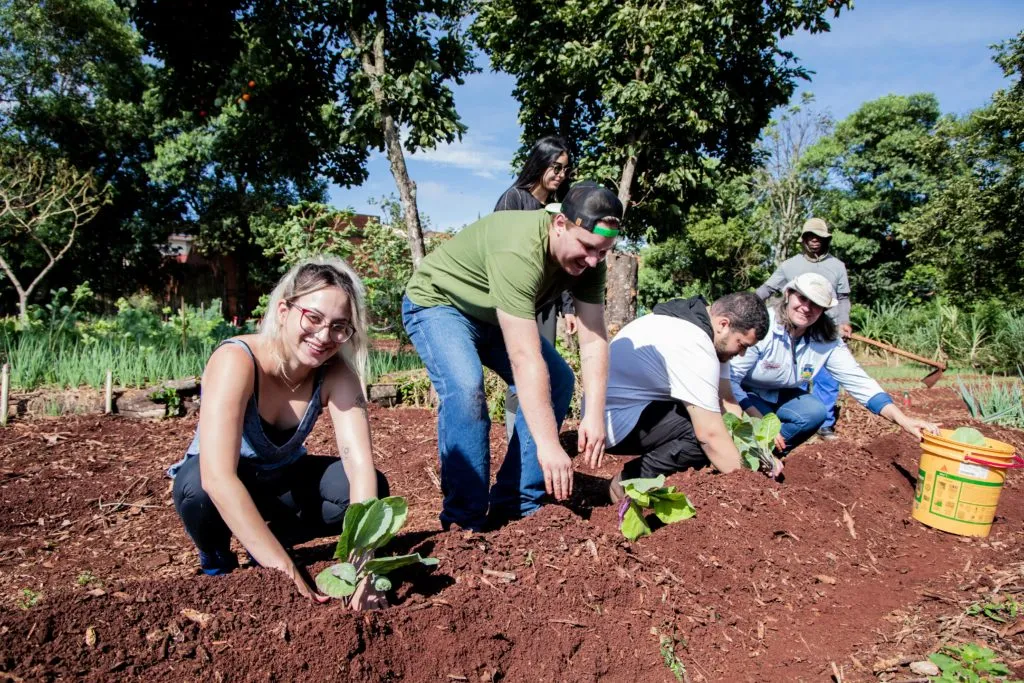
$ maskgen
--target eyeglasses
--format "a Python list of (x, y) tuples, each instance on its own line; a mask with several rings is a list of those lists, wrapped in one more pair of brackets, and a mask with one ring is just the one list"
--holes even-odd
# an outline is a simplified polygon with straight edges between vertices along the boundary
[(319, 312), (301, 307), (291, 302), (285, 302), (289, 307), (300, 311), (300, 326), (303, 331), (309, 334), (318, 335), (323, 328), (328, 328), (329, 338), (336, 343), (343, 343), (351, 338), (355, 331), (353, 326), (348, 321), (328, 322)]
[(555, 163), (551, 164), (549, 168), (553, 171), (555, 175), (568, 175), (572, 172), (572, 167), (567, 164)]

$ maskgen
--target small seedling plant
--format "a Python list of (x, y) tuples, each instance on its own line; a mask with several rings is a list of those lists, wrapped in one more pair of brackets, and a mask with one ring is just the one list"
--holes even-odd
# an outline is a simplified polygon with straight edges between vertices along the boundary
[(722, 415), (726, 426), (741, 456), (744, 466), (753, 471), (773, 472), (775, 466), (774, 451), (776, 438), (781, 432), (782, 422), (773, 412), (758, 418), (744, 414), (741, 418), (727, 412)]
[(682, 681), (688, 680), (686, 669), (683, 662), (676, 653), (676, 646), (680, 645), (685, 648), (687, 642), (682, 638), (674, 634), (670, 636), (664, 633), (659, 635), (660, 651), (665, 665), (671, 672), (677, 680)]
[(29, 588), (23, 588), (20, 592), (16, 602), (19, 608), (26, 611), (31, 609), (37, 605), (41, 597), (41, 594)]
[(939, 667), (941, 675), (929, 679), (935, 683), (1023, 683), (1018, 680), (1009, 678), (1012, 672), (1007, 665), (996, 660), (995, 651), (972, 642), (953, 647), (944, 647), (929, 657), (930, 661)]
[(644, 517), (644, 510), (651, 509), (661, 522), (668, 524), (688, 519), (696, 514), (696, 510), (690, 503), (685, 494), (676, 491), (674, 486), (664, 487), (665, 478), (663, 474), (655, 478), (640, 478), (621, 481), (625, 495), (620, 502), (619, 509), (620, 529), (627, 539), (634, 540), (652, 533)]
[(966, 614), (973, 616), (982, 615), (994, 621), (1001, 623), (1008, 623), (1015, 620), (1021, 610), (1022, 605), (1015, 600), (1008, 598), (1001, 602), (974, 603), (967, 608)]
[(328, 596), (341, 599), (349, 598), (362, 580), (368, 580), (376, 590), (383, 592), (390, 590), (392, 586), (387, 574), (403, 567), (418, 564), (433, 566), (439, 562), (436, 558), (423, 557), (418, 553), (386, 557), (374, 557), (375, 552), (386, 545), (406, 523), (408, 508), (405, 498), (394, 496), (351, 504), (346, 511), (342, 530), (333, 556), (342, 561), (320, 572), (315, 580), (318, 589)]

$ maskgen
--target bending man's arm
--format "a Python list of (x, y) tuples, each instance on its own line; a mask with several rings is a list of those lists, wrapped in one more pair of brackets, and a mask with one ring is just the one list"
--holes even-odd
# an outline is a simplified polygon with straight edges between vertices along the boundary
[(721, 414), (701, 408), (689, 403), (684, 403), (691, 420), (695, 434), (705, 454), (716, 469), (723, 473), (728, 473), (741, 468), (741, 457), (726, 428)]
[(579, 326), (581, 369), (586, 408), (585, 414), (579, 426), (578, 448), (593, 468), (599, 467), (604, 455), (606, 431), (605, 424), (605, 406), (608, 376), (609, 348), (604, 318), (604, 306), (576, 300), (576, 307)]
[(541, 353), (540, 338), (535, 320), (515, 317), (499, 309), (497, 315), (510, 361), (521, 410), (537, 447), (537, 458), (544, 473), (546, 491), (560, 500), (567, 498), (572, 492), (572, 462), (559, 443), (557, 427), (551, 402), (550, 378)]

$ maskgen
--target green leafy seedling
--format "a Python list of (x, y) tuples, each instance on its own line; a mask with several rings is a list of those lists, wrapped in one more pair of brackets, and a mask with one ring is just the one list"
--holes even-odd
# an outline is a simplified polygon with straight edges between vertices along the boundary
[(80, 572), (76, 579), (76, 582), (79, 586), (86, 587), (91, 584), (96, 583), (102, 586), (102, 582), (89, 570)]
[(408, 508), (405, 498), (394, 496), (351, 504), (346, 511), (342, 530), (336, 546), (334, 557), (343, 561), (325, 569), (318, 574), (315, 580), (317, 587), (326, 595), (341, 599), (350, 597), (362, 580), (369, 580), (376, 590), (384, 592), (393, 587), (386, 575), (400, 568), (416, 564), (431, 566), (438, 564), (437, 558), (423, 557), (417, 553), (399, 556), (383, 557), (374, 557), (374, 552), (387, 544), (406, 523)]
[(663, 633), (659, 635), (660, 651), (665, 665), (678, 681), (683, 681), (688, 680), (686, 669), (684, 664), (676, 652), (676, 646), (680, 645), (685, 648), (686, 644), (685, 640), (675, 634), (670, 635)]
[(740, 453), (745, 467), (754, 471), (772, 472), (774, 468), (774, 457), (775, 439), (781, 432), (781, 420), (772, 412), (758, 419), (747, 415), (738, 417), (730, 413), (724, 413), (723, 419), (733, 441)]
[(935, 683), (981, 683), (998, 681), (1002, 683), (1022, 683), (1018, 681), (1012, 681), (1007, 678), (1012, 673), (1007, 665), (997, 660), (993, 650), (973, 643), (969, 643), (957, 646), (948, 646), (929, 656), (929, 660), (940, 668), (940, 676), (929, 679)]
[(26, 611), (31, 609), (37, 605), (41, 598), (41, 594), (29, 588), (24, 588), (19, 592), (19, 597), (16, 601), (19, 608)]
[(651, 509), (661, 522), (668, 524), (688, 519), (696, 514), (696, 510), (690, 503), (685, 494), (676, 491), (674, 486), (664, 487), (665, 478), (663, 474), (655, 478), (640, 478), (621, 481), (625, 495), (620, 503), (619, 510), (620, 529), (629, 541), (651, 534), (651, 530), (644, 517), (644, 509)]
[(1001, 623), (1007, 623), (1016, 619), (1022, 605), (1013, 599), (1007, 599), (1001, 602), (975, 603), (969, 606), (965, 614), (973, 616), (982, 615), (994, 621)]
[(969, 427), (959, 427), (952, 433), (950, 438), (956, 442), (968, 445), (983, 446), (987, 446), (986, 438), (976, 429)]

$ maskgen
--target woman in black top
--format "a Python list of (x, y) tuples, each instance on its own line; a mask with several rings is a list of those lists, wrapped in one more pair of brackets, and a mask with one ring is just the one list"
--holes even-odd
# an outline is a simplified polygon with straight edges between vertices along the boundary
[(540, 139), (533, 146), (525, 164), (513, 185), (501, 195), (493, 211), (520, 210), (539, 210), (549, 203), (559, 201), (570, 185), (566, 180), (570, 172), (568, 147), (561, 137), (549, 136)]
[[(500, 196), (494, 211), (525, 210), (542, 210), (547, 204), (559, 201), (569, 187), (567, 179), (571, 171), (568, 148), (564, 140), (557, 136), (547, 136), (537, 141), (532, 148), (525, 164), (513, 185)], [(559, 296), (549, 302), (542, 302), (537, 311), (537, 321), (540, 335), (554, 345), (557, 327), (556, 314), (560, 311), (564, 317), (566, 333), (572, 335), (576, 329), (576, 318), (572, 298), (568, 292), (561, 292)], [(511, 386), (506, 394), (506, 422), (507, 434), (510, 439), (518, 406), (518, 397)]]

